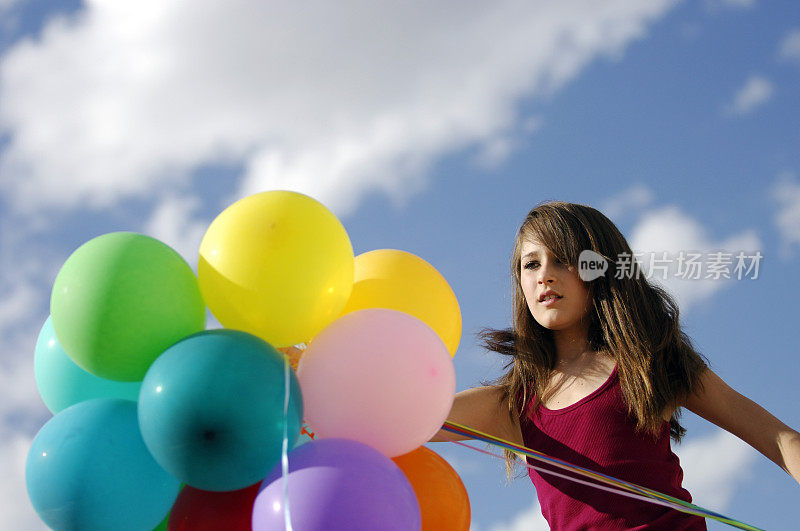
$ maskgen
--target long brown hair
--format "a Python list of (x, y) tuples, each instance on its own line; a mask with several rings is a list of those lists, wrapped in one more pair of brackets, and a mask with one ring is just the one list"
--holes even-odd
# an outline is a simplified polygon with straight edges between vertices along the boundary
[[(584, 283), (589, 290), (592, 302), (586, 318), (590, 320), (587, 340), (592, 351), (606, 353), (615, 359), (621, 388), (628, 410), (637, 419), (635, 431), (649, 433), (655, 440), (662, 429), (662, 414), (667, 406), (675, 406), (702, 386), (700, 376), (711, 363), (695, 350), (690, 339), (680, 328), (678, 304), (663, 288), (648, 281), (642, 273), (625, 238), (611, 220), (594, 208), (585, 205), (560, 201), (544, 201), (529, 212), (518, 230), (511, 258), (512, 290), (512, 327), (504, 329), (483, 328), (478, 334), (484, 348), (509, 357), (504, 375), (493, 382), (502, 389), (502, 400), (507, 403), (509, 415), (524, 422), (522, 410), (529, 401), (529, 390), (535, 392), (534, 410), (551, 396), (555, 389), (545, 390), (557, 363), (557, 355), (551, 331), (538, 323), (532, 316), (520, 285), (521, 247), (524, 240), (537, 240), (563, 262), (577, 269), (580, 251), (588, 249), (604, 257), (608, 264), (605, 275)], [(682, 411), (677, 407), (670, 420), (670, 436), (679, 443), (686, 431), (677, 420)], [(508, 479), (518, 456), (513, 452), (505, 450)], [(617, 257), (630, 256), (629, 268), (617, 274)]]

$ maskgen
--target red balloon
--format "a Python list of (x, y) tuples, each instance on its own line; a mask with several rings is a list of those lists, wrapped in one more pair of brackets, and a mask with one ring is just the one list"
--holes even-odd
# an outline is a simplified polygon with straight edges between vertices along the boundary
[(253, 507), (261, 481), (249, 487), (235, 491), (215, 492), (202, 490), (186, 485), (181, 491), (172, 509), (167, 526), (167, 531), (251, 531)]

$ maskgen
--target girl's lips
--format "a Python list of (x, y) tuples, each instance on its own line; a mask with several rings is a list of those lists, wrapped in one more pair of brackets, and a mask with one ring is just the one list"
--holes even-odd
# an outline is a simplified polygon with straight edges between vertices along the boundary
[(546, 306), (549, 306), (553, 304), (557, 301), (564, 297), (556, 297), (546, 300), (545, 300), (540, 303)]

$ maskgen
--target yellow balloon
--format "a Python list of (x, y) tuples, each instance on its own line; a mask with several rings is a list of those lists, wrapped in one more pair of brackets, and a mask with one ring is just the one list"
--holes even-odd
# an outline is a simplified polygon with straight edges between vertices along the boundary
[(355, 257), (355, 273), (353, 289), (342, 315), (362, 309), (373, 308), (385, 308), (399, 310), (414, 316), (426, 323), (438, 334), (453, 357), (460, 341), (462, 326), (460, 308), (455, 294), (445, 279), (431, 264), (419, 257), (406, 251), (391, 249), (380, 249), (364, 253)]
[(351, 242), (342, 224), (325, 206), (307, 195), (289, 191), (267, 191), (244, 198), (225, 209), (210, 225), (200, 245), (198, 276), (201, 292), (208, 307), (223, 326), (252, 333), (277, 347), (285, 347), (307, 341), (339, 316), (351, 293), (354, 276), (354, 256)]

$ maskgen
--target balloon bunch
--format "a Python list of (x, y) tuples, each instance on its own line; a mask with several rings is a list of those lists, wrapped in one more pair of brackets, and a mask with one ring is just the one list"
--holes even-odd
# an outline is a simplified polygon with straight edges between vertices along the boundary
[[(54, 416), (42, 427), (31, 445), (26, 466), (27, 493), (40, 518), (53, 529), (107, 530), (278, 529), (469, 529), (470, 506), (462, 481), (446, 461), (424, 446), (445, 422), (455, 396), (453, 359), (461, 334), (461, 317), (456, 297), (441, 274), (423, 259), (405, 251), (382, 249), (355, 256), (345, 228), (325, 206), (309, 196), (289, 191), (269, 191), (247, 197), (226, 208), (210, 225), (200, 245), (197, 275), (177, 252), (154, 238), (130, 232), (107, 233), (82, 244), (65, 262), (52, 285), (51, 314), (41, 329), (35, 352), (36, 383), (43, 400)], [(224, 328), (205, 330), (206, 305)]]

